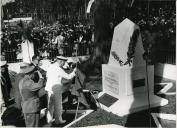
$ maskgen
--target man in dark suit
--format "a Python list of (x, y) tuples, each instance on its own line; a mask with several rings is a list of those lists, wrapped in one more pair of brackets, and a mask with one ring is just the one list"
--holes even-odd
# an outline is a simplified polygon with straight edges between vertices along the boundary
[(35, 66), (31, 65), (29, 65), (24, 71), (25, 75), (23, 79), (20, 81), (19, 86), (20, 93), (22, 97), (22, 110), (24, 115), (26, 127), (39, 127), (40, 113), (40, 101), (38, 96), (37, 91), (43, 87), (43, 83), (44, 81), (42, 76), (40, 72), (38, 71), (37, 70), (39, 77), (39, 81), (36, 83), (32, 80), (34, 72), (35, 72)]
[(17, 42), (12, 38), (12, 34), (11, 36), (8, 36), (6, 41), (4, 42), (5, 44), (3, 48), (3, 49), (5, 52), (5, 58), (7, 61), (8, 62), (12, 62), (16, 60), (16, 55), (17, 43), (16, 45)]
[(0, 77), (1, 75), (1, 79), (0, 83), (1, 81), (1, 86), (2, 96), (6, 107), (8, 107), (10, 102), (11, 97), (10, 94), (12, 87), (11, 78), (10, 80), (9, 72), (8, 68), (7, 61), (6, 61), (4, 56), (0, 56), (1, 61), (0, 62), (1, 69), (1, 73)]

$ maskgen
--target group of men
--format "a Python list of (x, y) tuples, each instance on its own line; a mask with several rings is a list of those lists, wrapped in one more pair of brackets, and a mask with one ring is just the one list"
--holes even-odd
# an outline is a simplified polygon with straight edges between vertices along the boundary
[[(41, 101), (40, 97), (42, 96), (46, 96), (47, 102), (47, 115), (46, 113), (47, 121), (48, 123), (52, 123), (54, 120), (55, 124), (62, 124), (66, 122), (66, 120), (63, 120), (62, 115), (63, 110), (62, 101), (62, 93), (68, 91), (70, 91), (73, 85), (72, 83), (78, 71), (75, 65), (73, 68), (71, 63), (75, 63), (76, 62), (72, 59), (68, 59), (62, 56), (57, 56), (55, 61), (48, 67), (47, 71), (42, 70), (39, 65), (40, 60), (40, 56), (38, 56), (34, 55), (32, 59), (32, 63), (25, 63), (25, 62), (20, 65), (20, 72), (16, 75), (15, 82), (15, 92), (14, 96), (15, 96), (16, 107), (22, 110), (25, 121), (26, 126), (29, 127), (39, 127), (41, 105)], [(3, 60), (1, 63), (1, 68), (5, 67), (6, 63), (2, 64)], [(5, 101), (6, 95), (7, 94), (4, 94), (3, 97)], [(65, 70), (70, 69), (69, 73)], [(82, 82), (84, 78), (85, 77), (82, 78)], [(1, 87), (3, 87), (2, 85), (1, 83)], [(80, 87), (76, 88), (79, 89)]]

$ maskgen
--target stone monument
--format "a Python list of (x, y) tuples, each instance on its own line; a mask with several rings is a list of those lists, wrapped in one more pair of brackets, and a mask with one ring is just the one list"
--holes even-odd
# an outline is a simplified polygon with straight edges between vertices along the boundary
[(148, 98), (148, 93), (149, 91), (150, 102), (150, 106), (153, 107), (158, 106), (162, 106), (168, 104), (168, 100), (162, 98), (154, 95), (154, 66), (148, 66), (146, 71), (146, 62), (143, 58), (144, 51), (139, 26), (138, 26), (128, 19), (127, 18), (120, 23), (120, 24), (115, 27), (112, 41), (112, 45), (108, 64), (102, 64), (102, 79), (103, 87), (101, 88), (104, 90), (100, 93), (98, 97), (102, 108), (119, 116), (123, 116), (140, 110), (147, 109), (149, 105)]

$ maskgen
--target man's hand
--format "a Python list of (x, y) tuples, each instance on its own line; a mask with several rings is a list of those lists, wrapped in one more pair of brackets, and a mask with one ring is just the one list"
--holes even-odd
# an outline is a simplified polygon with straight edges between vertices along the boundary
[(40, 79), (44, 79), (42, 75), (39, 71), (37, 71)]
[(74, 72), (78, 71), (77, 70), (77, 67), (75, 67), (73, 71)]

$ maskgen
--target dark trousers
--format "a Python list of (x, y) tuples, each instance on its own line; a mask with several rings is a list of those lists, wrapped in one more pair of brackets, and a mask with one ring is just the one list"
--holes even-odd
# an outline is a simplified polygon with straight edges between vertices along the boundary
[(40, 112), (35, 112), (37, 113), (24, 113), (24, 115), (26, 127), (39, 127), (40, 116)]
[(10, 98), (10, 88), (8, 88), (6, 84), (4, 85), (1, 84), (2, 93), (4, 101), (6, 106), (8, 106), (8, 102)]

